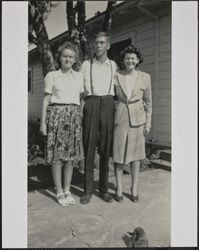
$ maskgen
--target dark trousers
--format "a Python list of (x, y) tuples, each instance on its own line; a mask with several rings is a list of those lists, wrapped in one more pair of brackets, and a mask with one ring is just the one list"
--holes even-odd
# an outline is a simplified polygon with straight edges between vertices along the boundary
[(99, 192), (105, 193), (108, 192), (108, 186), (109, 164), (109, 158), (112, 148), (113, 133), (114, 119), (114, 104), (113, 97), (109, 95), (105, 96), (90, 96), (86, 99), (83, 110), (83, 143), (85, 158), (85, 185), (84, 192), (87, 194), (92, 194), (94, 190), (94, 164), (95, 152), (98, 144), (99, 149), (100, 161)]

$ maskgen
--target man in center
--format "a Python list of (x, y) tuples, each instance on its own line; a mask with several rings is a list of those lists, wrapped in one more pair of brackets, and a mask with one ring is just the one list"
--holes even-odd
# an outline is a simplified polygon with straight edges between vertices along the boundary
[(87, 96), (85, 102), (83, 110), (83, 143), (85, 158), (85, 174), (84, 193), (80, 200), (83, 205), (89, 203), (94, 191), (94, 163), (96, 147), (98, 146), (98, 150), (100, 158), (99, 185), (99, 197), (106, 202), (112, 202), (113, 200), (111, 196), (108, 192), (109, 159), (112, 147), (114, 120), (114, 103), (113, 99), (114, 93), (114, 76), (117, 68), (116, 63), (107, 57), (107, 51), (110, 47), (110, 38), (108, 34), (104, 32), (100, 32), (94, 36), (94, 58), (90, 60), (85, 61), (82, 66), (82, 71), (84, 78), (85, 91)]

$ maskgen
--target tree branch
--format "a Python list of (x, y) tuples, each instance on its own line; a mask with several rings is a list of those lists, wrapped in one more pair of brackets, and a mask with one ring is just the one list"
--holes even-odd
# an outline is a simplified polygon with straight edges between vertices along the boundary
[(51, 71), (55, 70), (55, 67), (54, 60), (48, 36), (44, 22), (42, 15), (39, 10), (38, 6), (37, 5), (37, 1), (29, 1), (29, 35), (30, 41), (34, 41), (35, 43), (35, 38), (33, 35), (33, 30), (34, 32), (37, 40), (37, 44), (40, 55), (42, 65), (43, 73), (44, 77), (49, 71)]
[(38, 42), (36, 37), (31, 33), (29, 31), (28, 36), (28, 38), (29, 42), (35, 44), (37, 46), (38, 46)]
[(79, 1), (77, 2), (78, 20), (78, 24), (79, 34), (80, 44), (83, 56), (83, 60), (86, 60), (90, 58), (90, 49), (86, 34), (85, 19), (86, 19), (85, 10), (85, 1)]
[(109, 1), (107, 5), (106, 12), (105, 11), (105, 16), (102, 30), (105, 32), (109, 32), (111, 30), (112, 22), (112, 14), (113, 10), (115, 7), (117, 3), (117, 1)]
[(67, 1), (66, 8), (67, 22), (68, 26), (69, 36), (73, 41), (79, 43), (78, 37), (78, 33), (76, 21), (76, 11), (73, 5), (73, 1), (72, 0), (68, 0), (70, 1)]

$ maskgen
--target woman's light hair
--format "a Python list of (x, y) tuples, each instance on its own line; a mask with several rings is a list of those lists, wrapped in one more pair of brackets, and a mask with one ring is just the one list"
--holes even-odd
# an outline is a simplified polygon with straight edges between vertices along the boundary
[(62, 53), (62, 51), (66, 49), (70, 49), (70, 50), (75, 52), (75, 58), (76, 62), (74, 63), (73, 68), (74, 70), (78, 71), (80, 67), (80, 53), (78, 44), (75, 43), (70, 41), (67, 41), (65, 42), (58, 47), (56, 55), (56, 60), (57, 68), (61, 68), (60, 57)]

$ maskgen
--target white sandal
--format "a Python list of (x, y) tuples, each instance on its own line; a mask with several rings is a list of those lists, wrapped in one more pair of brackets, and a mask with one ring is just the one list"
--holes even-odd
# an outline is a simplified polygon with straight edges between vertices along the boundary
[(70, 191), (65, 191), (64, 194), (66, 198), (66, 201), (68, 205), (74, 205), (76, 201), (75, 200), (72, 196)]
[(65, 196), (63, 192), (56, 194), (57, 202), (62, 206), (68, 206), (68, 204), (66, 200)]

